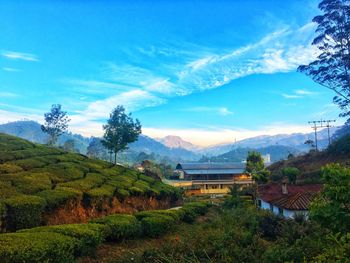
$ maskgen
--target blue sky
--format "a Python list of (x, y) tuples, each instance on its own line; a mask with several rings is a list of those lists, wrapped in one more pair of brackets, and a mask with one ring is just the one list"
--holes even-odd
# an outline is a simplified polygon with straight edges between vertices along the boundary
[(144, 1), (2, 1), (0, 11), (0, 123), (24, 118), (42, 121), (42, 116), (53, 103), (61, 103), (71, 116), (71, 131), (89, 136), (102, 134), (101, 125), (114, 107), (121, 104), (142, 122), (144, 133), (153, 137), (161, 137), (169, 134), (178, 135), (196, 144), (207, 145), (226, 142), (258, 135), (311, 131), (307, 122), (314, 119), (337, 118), (339, 111), (332, 103), (333, 94), (311, 81), (308, 77), (296, 72), (298, 65), (310, 62), (317, 52), (310, 44), (314, 36), (315, 25), (309, 21), (318, 13), (316, 0), (272, 1), (227, 1), (220, 0)]

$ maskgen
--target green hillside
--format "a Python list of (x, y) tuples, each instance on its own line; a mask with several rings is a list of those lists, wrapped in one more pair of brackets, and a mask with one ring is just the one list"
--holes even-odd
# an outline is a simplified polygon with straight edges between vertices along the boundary
[(106, 162), (90, 159), (82, 155), (65, 152), (59, 149), (32, 143), (22, 139), (0, 133), (0, 230), (7, 231), (37, 226), (43, 224), (42, 215), (53, 211), (71, 201), (80, 202), (86, 207), (102, 208), (103, 204), (116, 198), (121, 202), (129, 197), (152, 197), (159, 200), (166, 199), (176, 201), (180, 196), (177, 189), (162, 183), (133, 170), (119, 166), (112, 166)]
[(283, 160), (275, 163), (268, 167), (271, 172), (271, 176), (273, 180), (280, 180), (282, 177), (281, 170), (286, 167), (295, 167), (299, 169), (301, 173), (298, 179), (299, 183), (316, 183), (320, 182), (321, 178), (321, 168), (327, 164), (334, 163), (339, 163), (349, 167), (350, 163), (350, 135), (346, 135), (338, 139), (331, 144), (326, 150), (320, 151), (312, 151), (306, 154), (294, 157), (287, 160)]

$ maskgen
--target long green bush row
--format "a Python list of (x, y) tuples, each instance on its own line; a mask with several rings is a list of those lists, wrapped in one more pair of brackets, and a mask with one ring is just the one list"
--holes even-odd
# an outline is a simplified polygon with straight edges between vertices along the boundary
[(6, 230), (16, 230), (40, 225), (42, 213), (54, 210), (70, 201), (82, 201), (85, 206), (95, 206), (98, 210), (102, 204), (107, 203), (115, 197), (122, 201), (131, 196), (137, 196), (154, 197), (158, 199), (168, 198), (176, 201), (180, 196), (177, 189), (157, 181), (134, 170), (119, 166), (112, 166), (107, 162), (91, 159), (79, 154), (68, 153), (58, 149), (36, 144), (8, 135), (0, 134), (0, 203), (4, 204), (4, 213), (0, 213), (0, 222), (12, 220), (8, 224), (0, 224), (0, 233), (6, 225)]
[(81, 256), (92, 255), (98, 245), (105, 241), (118, 241), (146, 236), (149, 237), (156, 237), (170, 231), (178, 223), (184, 220), (186, 214), (190, 213), (197, 216), (207, 211), (208, 205), (203, 203), (190, 203), (179, 209), (169, 210), (159, 210), (140, 212), (133, 215), (117, 214), (91, 220), (89, 223), (81, 224), (72, 224), (52, 226), (44, 226), (21, 230), (15, 233), (0, 234), (0, 256), (1, 262), (8, 263), (37, 262), (75, 262), (76, 258)]

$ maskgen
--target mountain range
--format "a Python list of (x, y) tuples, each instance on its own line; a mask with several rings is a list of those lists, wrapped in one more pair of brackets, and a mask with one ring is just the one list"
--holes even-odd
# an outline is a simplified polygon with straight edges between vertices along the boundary
[[(284, 134), (269, 136), (265, 135), (250, 138), (233, 143), (224, 144), (208, 147), (200, 147), (184, 140), (178, 136), (170, 135), (163, 138), (154, 139), (144, 135), (139, 136), (138, 141), (130, 144), (128, 149), (124, 154), (135, 158), (139, 153), (154, 154), (160, 158), (165, 157), (173, 162), (184, 161), (199, 161), (204, 155), (214, 160), (221, 160), (240, 161), (244, 159), (248, 151), (254, 149), (259, 151), (263, 154), (270, 154), (272, 161), (283, 159), (287, 157), (289, 153), (296, 154), (310, 150), (308, 146), (303, 143), (309, 139), (314, 139), (314, 133), (309, 133), (305, 134), (299, 133), (294, 134)], [(0, 132), (9, 134), (39, 143), (46, 143), (48, 138), (46, 134), (41, 131), (41, 125), (33, 121), (18, 121), (0, 125)], [(62, 146), (66, 140), (73, 140), (76, 149), (82, 154), (86, 154), (88, 145), (93, 138), (87, 138), (77, 134), (65, 133), (59, 138), (58, 144)], [(328, 144), (328, 135), (327, 130), (323, 130), (318, 133), (319, 148), (325, 148)], [(332, 128), (329, 135), (331, 135), (339, 128)]]

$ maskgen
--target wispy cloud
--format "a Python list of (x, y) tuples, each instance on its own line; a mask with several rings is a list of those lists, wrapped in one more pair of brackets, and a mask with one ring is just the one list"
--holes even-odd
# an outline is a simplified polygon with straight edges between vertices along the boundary
[(199, 107), (194, 107), (186, 109), (185, 110), (185, 111), (194, 112), (203, 112), (212, 113), (223, 116), (231, 115), (234, 113), (231, 111), (226, 107), (215, 107), (197, 106)]
[(39, 61), (38, 57), (34, 54), (29, 53), (25, 53), (12, 51), (4, 51), (0, 54), (3, 56), (9, 59), (17, 60), (32, 61), (36, 62)]
[(307, 90), (299, 89), (298, 89), (299, 90), (295, 90), (291, 93), (290, 94), (282, 93), (281, 96), (287, 99), (299, 99), (316, 95), (319, 93)]
[(0, 98), (10, 98), (17, 97), (20, 95), (10, 92), (0, 92)]
[(104, 119), (108, 116), (112, 109), (118, 105), (122, 105), (126, 107), (130, 111), (135, 111), (143, 108), (155, 106), (165, 103), (165, 99), (156, 96), (146, 91), (142, 90), (136, 90), (138, 89), (124, 92), (115, 96), (110, 97), (106, 99), (100, 100), (90, 103), (86, 110), (80, 112), (85, 118), (89, 120), (103, 118)]
[(16, 68), (8, 67), (3, 67), (2, 70), (9, 72), (19, 72), (20, 70)]
[[(300, 28), (285, 27), (267, 35), (255, 43), (223, 52), (205, 47), (175, 44), (177, 46), (143, 48), (128, 52), (128, 56), (132, 57), (129, 64), (120, 64), (113, 62), (108, 62), (102, 67), (98, 78), (91, 80), (69, 79), (68, 84), (86, 91), (84, 97), (88, 96), (88, 92), (100, 92), (105, 98), (94, 101), (87, 105), (85, 109), (77, 113), (89, 121), (107, 117), (112, 108), (120, 104), (124, 105), (128, 111), (135, 111), (143, 108), (156, 106), (166, 103), (171, 97), (184, 96), (205, 90), (217, 88), (227, 84), (236, 79), (255, 74), (268, 74), (293, 71), (301, 64), (305, 64), (312, 60), (317, 54), (317, 50), (310, 45), (314, 34), (314, 24), (308, 24)], [(300, 89), (291, 92), (280, 94), (286, 99), (295, 99), (313, 95), (310, 91)], [(233, 113), (226, 107), (210, 109), (206, 107), (198, 107), (191, 110), (211, 111), (224, 117)], [(139, 55), (143, 60), (136, 60)]]

